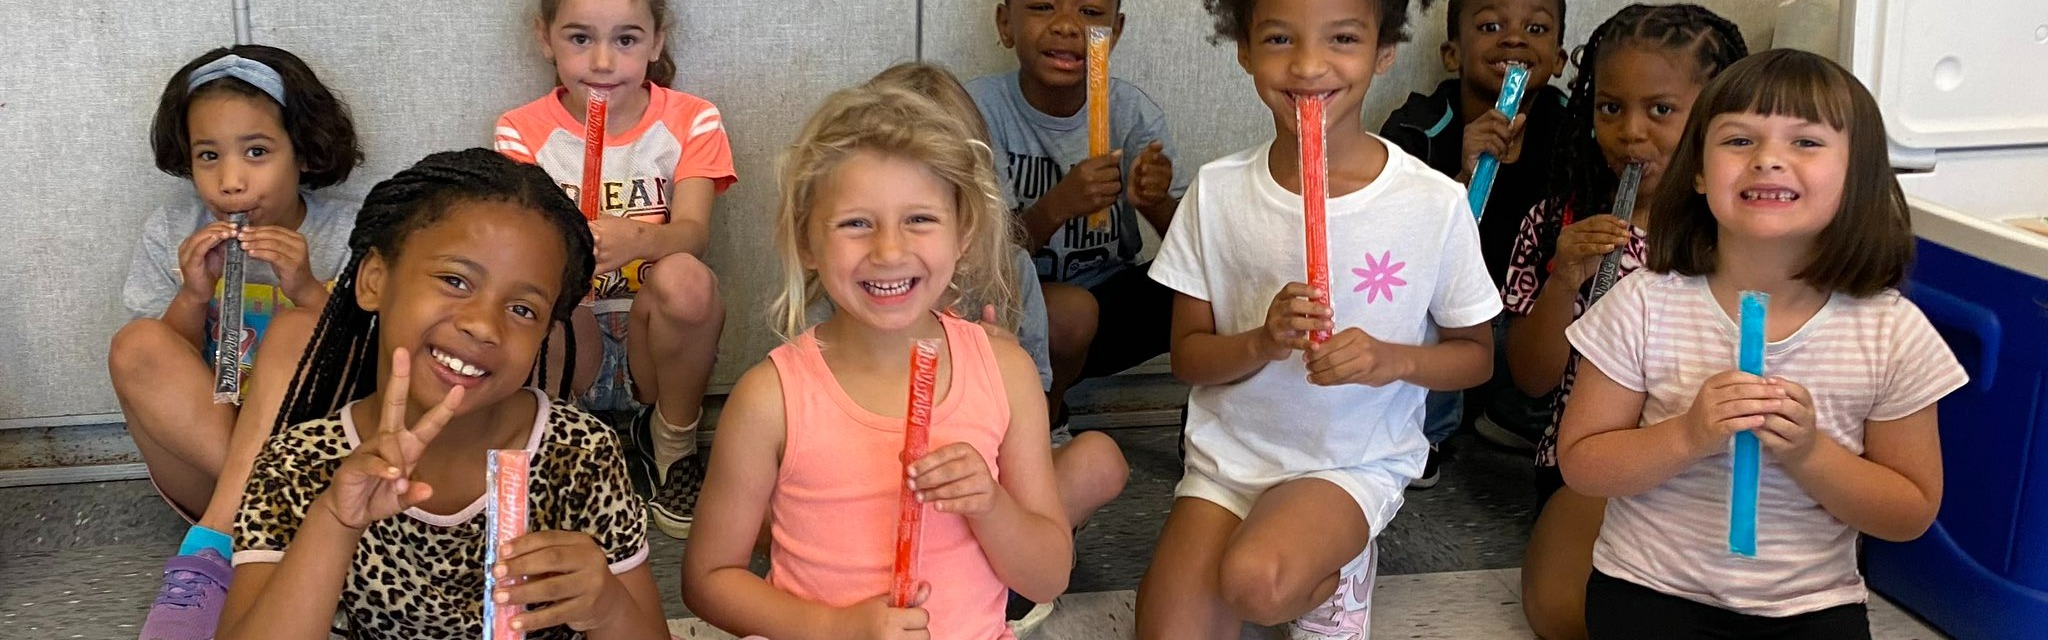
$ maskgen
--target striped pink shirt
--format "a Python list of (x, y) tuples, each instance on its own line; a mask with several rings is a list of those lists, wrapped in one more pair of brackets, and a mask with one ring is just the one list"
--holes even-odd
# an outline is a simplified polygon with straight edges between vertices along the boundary
[[(1610, 500), (1594, 554), (1595, 569), (1667, 594), (1747, 614), (1783, 617), (1866, 600), (1865, 586), (1856, 564), (1857, 531), (1830, 515), (1765, 453), (1759, 493), (1757, 558), (1743, 558), (1726, 550), (1731, 457), (1725, 452), (1708, 457), (1648, 492)], [(1837, 293), (1797, 333), (1766, 346), (1765, 372), (1804, 385), (1814, 396), (1818, 430), (1853, 452), (1862, 453), (1866, 423), (1899, 419), (1925, 408), (1968, 381), (1957, 360), (1918, 308), (1891, 289), (1865, 299)], [(1705, 378), (1735, 368), (1739, 328), (1712, 297), (1705, 278), (1644, 271), (1628, 276), (1566, 331), (1570, 342), (1588, 362), (1626, 388), (1646, 393), (1640, 424), (1653, 424), (1686, 412)]]

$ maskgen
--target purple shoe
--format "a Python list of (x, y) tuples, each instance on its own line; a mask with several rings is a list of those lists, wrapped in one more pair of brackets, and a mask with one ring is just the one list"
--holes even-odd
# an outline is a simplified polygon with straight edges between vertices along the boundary
[(213, 638), (226, 602), (227, 590), (232, 578), (232, 567), (225, 558), (212, 549), (202, 549), (197, 554), (174, 556), (165, 564), (160, 592), (142, 626), (140, 640), (209, 640)]

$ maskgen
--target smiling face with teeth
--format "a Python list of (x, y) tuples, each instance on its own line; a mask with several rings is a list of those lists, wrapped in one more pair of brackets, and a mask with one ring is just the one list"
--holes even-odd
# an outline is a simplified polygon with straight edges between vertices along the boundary
[(1060, 116), (1073, 115), (1085, 101), (1087, 27), (1099, 26), (1112, 27), (1112, 48), (1121, 32), (1124, 20), (1119, 0), (1008, 0), (997, 5), (997, 30), (1003, 46), (1014, 49), (1018, 58), (1020, 87), (1028, 102), (1051, 115)]
[(1696, 190), (1703, 194), (1724, 237), (1733, 235), (1751, 241), (1783, 239), (1811, 242), (1835, 217), (1842, 201), (1849, 160), (1848, 134), (1824, 123), (1787, 115), (1767, 115), (1745, 112), (1732, 112), (1715, 116), (1705, 129), (1702, 170), (1696, 181)]
[[(1439, 50), (1446, 72), (1459, 75), (1464, 92), (1478, 104), (1490, 107), (1497, 98), (1505, 81), (1507, 65), (1511, 60), (1529, 66), (1532, 84), (1546, 82), (1564, 73), (1562, 16), (1564, 11), (1561, 0), (1465, 0), (1450, 4), (1452, 32)], [(1529, 91), (1526, 98), (1533, 99), (1538, 93)], [(1479, 113), (1463, 113), (1469, 120)]]
[[(1380, 6), (1372, 0), (1266, 0), (1257, 3), (1251, 11), (1246, 39), (1238, 44), (1238, 63), (1250, 74), (1259, 97), (1275, 115), (1276, 128), (1282, 137), (1296, 136), (1296, 101), (1300, 96), (1323, 95), (1329, 124), (1355, 121), (1374, 77), (1392, 68), (1398, 42), (1380, 40)], [(1338, 126), (1329, 128), (1333, 150), (1339, 146), (1338, 138), (1361, 131), (1355, 126)]]
[(836, 309), (835, 320), (844, 316), (875, 331), (899, 332), (936, 321), (931, 312), (943, 299), (964, 249), (965, 230), (961, 226), (954, 189), (922, 164), (903, 157), (863, 149), (846, 157), (818, 185), (803, 243), (797, 248), (803, 268), (813, 271)]
[[(522, 387), (533, 369), (542, 339), (546, 336), (568, 258), (557, 230), (536, 211), (504, 202), (465, 202), (452, 205), (440, 219), (410, 234), (395, 257), (371, 253), (359, 271), (357, 298), (361, 308), (378, 314), (378, 338), (384, 357), (400, 346), (412, 353), (410, 401), (420, 412), (439, 403), (454, 386), (466, 387), (463, 410), (493, 406)], [(388, 377), (391, 363), (380, 361), (378, 380)]]

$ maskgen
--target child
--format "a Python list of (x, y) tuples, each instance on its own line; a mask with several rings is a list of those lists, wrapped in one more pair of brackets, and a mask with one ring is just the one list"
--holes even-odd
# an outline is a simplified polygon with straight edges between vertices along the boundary
[(579, 368), (594, 373), (574, 383), (582, 406), (592, 411), (636, 410), (631, 428), (637, 464), (653, 482), (650, 511), (657, 526), (671, 537), (687, 538), (702, 467), (695, 454), (701, 403), (713, 367), (725, 314), (715, 276), (700, 259), (709, 244), (713, 198), (736, 181), (729, 145), (718, 109), (706, 100), (671, 89), (677, 64), (665, 41), (672, 20), (668, 3), (649, 0), (540, 0), (535, 30), (543, 55), (555, 65), (560, 86), (541, 98), (503, 114), (497, 125), (496, 149), (514, 159), (541, 165), (572, 197), (582, 188), (585, 112), (591, 91), (609, 91), (601, 216), (590, 223), (598, 259), (595, 303), (579, 308), (574, 317), (580, 343), (599, 346)]
[[(666, 638), (659, 598), (648, 567), (643, 514), (611, 431), (591, 416), (526, 384), (541, 370), (548, 334), (586, 294), (592, 272), (591, 236), (581, 214), (543, 171), (482, 149), (434, 154), (372, 189), (348, 245), (354, 250), (318, 327), (283, 410), (284, 427), (266, 444), (236, 523), (238, 578), (230, 593), (221, 638), (326, 638), (338, 610), (351, 638), (479, 637), (486, 570), (526, 579), (490, 595), (502, 605), (549, 604), (514, 617), (512, 625), (536, 638)], [(529, 533), (500, 548), (501, 564), (485, 567), (486, 458), (491, 449), (524, 449), (532, 455)]]
[[(186, 64), (167, 83), (152, 126), (151, 142), (159, 170), (192, 180), (193, 196), (161, 207), (148, 217), (124, 287), (123, 301), (134, 318), (116, 334), (109, 349), (109, 373), (130, 432), (160, 493), (191, 526), (177, 555), (167, 561), (160, 594), (141, 630), (142, 639), (211, 637), (230, 578), (228, 533), (253, 458), (267, 435), (289, 371), (269, 363), (296, 361), (303, 339), (303, 318), (292, 329), (288, 309), (321, 307), (329, 296), (324, 284), (334, 279), (347, 258), (346, 241), (359, 205), (317, 191), (343, 182), (363, 158), (347, 108), (299, 57), (275, 47), (248, 45), (211, 50)], [(225, 242), (238, 239), (245, 250), (243, 389), (241, 404), (214, 403), (214, 358)], [(257, 348), (281, 336), (275, 355), (257, 358)], [(228, 219), (237, 212), (248, 216), (240, 231)]]
[[(1687, 112), (1706, 83), (1749, 51), (1736, 25), (1697, 5), (1634, 5), (1625, 8), (1596, 28), (1580, 53), (1555, 168), (1557, 190), (1523, 217), (1506, 282), (1505, 303), (1511, 315), (1508, 327), (1508, 368), (1523, 394), (1556, 399), (1536, 457), (1537, 519), (1522, 572), (1524, 611), (1532, 630), (1547, 640), (1584, 638), (1584, 590), (1604, 502), (1565, 488), (1556, 466), (1555, 421), (1561, 416), (1574, 379), (1573, 356), (1564, 328), (1585, 311), (1593, 279), (1605, 255), (1618, 250), (1619, 275), (1625, 276), (1642, 265), (1644, 232), (1656, 218), (1648, 205), (1687, 121)], [(1645, 164), (1630, 225), (1607, 213), (1613, 202), (1619, 170), (1633, 161)]]
[[(1501, 162), (1480, 226), (1482, 253), (1496, 286), (1501, 286), (1520, 216), (1546, 194), (1547, 167), (1564, 114), (1565, 95), (1547, 82), (1561, 75), (1567, 60), (1563, 48), (1566, 0), (1450, 0), (1446, 10), (1446, 41), (1440, 49), (1444, 70), (1458, 77), (1442, 81), (1432, 95), (1414, 94), (1383, 123), (1380, 134), (1440, 172), (1467, 184), (1482, 152), (1494, 155)], [(1481, 434), (1501, 444), (1529, 449), (1547, 403), (1515, 393), (1504, 367), (1506, 335), (1495, 326), (1496, 370), (1488, 384), (1465, 394), (1439, 392), (1430, 394), (1425, 430), (1433, 447), (1425, 473), (1411, 486), (1423, 490), (1437, 484), (1446, 459), (1440, 445), (1465, 424), (1479, 424)], [(1510, 60), (1529, 66), (1530, 75), (1519, 114), (1512, 122), (1495, 108)]]
[[(1109, 88), (1111, 153), (1089, 157), (1086, 72), (1087, 28), (1106, 27), (1120, 35), (1124, 20), (1117, 0), (1004, 0), (997, 6), (996, 27), (1003, 46), (1016, 50), (1019, 70), (975, 79), (966, 85), (987, 125), (999, 173), (1010, 191), (1006, 199), (1023, 228), (1025, 249), (1033, 251), (1048, 311), (1054, 378), (1050, 393), (1056, 428), (1066, 428), (1064, 391), (1081, 379), (1115, 374), (1166, 352), (1172, 293), (1144, 276), (1146, 265), (1136, 263), (1143, 243), (1140, 219), (1164, 236), (1187, 183), (1188, 173), (1174, 171), (1175, 146), (1168, 134), (1163, 110), (1135, 85), (1113, 78)], [(1087, 215), (1108, 208), (1111, 222), (1105, 230), (1090, 230)]]
[[(1121, 493), (1129, 475), (1128, 464), (1115, 440), (1100, 432), (1087, 432), (1076, 435), (1064, 430), (1052, 433), (1053, 460), (1062, 508), (1077, 531), (1093, 513)], [(960, 83), (945, 68), (927, 63), (900, 63), (882, 72), (868, 83), (873, 87), (897, 86), (933, 99), (941, 108), (963, 122), (977, 140), (987, 141), (987, 133), (977, 107)], [(1021, 249), (1012, 250), (1018, 280), (1013, 285), (1023, 301), (1022, 316), (1015, 335), (1037, 365), (1042, 387), (1049, 390), (1051, 383), (1051, 365), (1046, 348), (1047, 319), (1043, 296), (1035, 281), (1032, 255)], [(1005, 613), (1019, 637), (1025, 636), (1051, 614), (1052, 602), (1034, 603), (1012, 594)], [(983, 323), (992, 335), (1009, 335), (1007, 328), (990, 324), (985, 316)], [(996, 177), (999, 193), (1009, 194), (999, 173)], [(829, 313), (828, 304), (819, 306)]]
[[(1772, 50), (1736, 62), (1710, 83), (1698, 100), (1654, 199), (1646, 268), (1625, 279), (1566, 332), (1582, 359), (1557, 442), (1562, 473), (1574, 491), (1608, 499), (1586, 595), (1586, 626), (1591, 639), (1742, 637), (1868, 638), (1867, 593), (1857, 567), (1858, 533), (1890, 541), (1911, 541), (1931, 525), (1940, 504), (1942, 474), (1935, 402), (1967, 381), (1964, 371), (1920, 311), (1896, 292), (1910, 261), (1914, 241), (1903, 195), (1887, 161), (1887, 140), (1875, 100), (1853, 76), (1825, 58), (1793, 50)], [(1747, 429), (1765, 449), (1757, 510), (1759, 544), (1753, 559), (1728, 552), (1729, 437)], [(1748, 289), (1770, 294), (1763, 378), (1736, 371), (1738, 293)]]
[[(782, 213), (775, 236), (786, 277), (772, 310), (789, 341), (741, 378), (723, 411), (701, 505), (702, 523), (683, 556), (684, 599), (690, 610), (723, 630), (784, 640), (827, 637), (871, 637), (1010, 638), (1003, 616), (1005, 586), (1034, 601), (1047, 601), (1065, 589), (1072, 545), (1053, 476), (1043, 399), (1030, 358), (1010, 340), (994, 340), (972, 323), (932, 311), (974, 291), (1001, 310), (1011, 304), (1007, 219), (996, 196), (987, 154), (960, 122), (930, 101), (897, 88), (857, 88), (835, 93), (807, 124), (784, 161)], [(928, 456), (901, 460), (912, 340), (943, 339)], [(909, 609), (889, 609), (887, 600), (906, 461), (909, 483), (925, 506), (919, 596)], [(765, 581), (747, 568), (762, 521), (771, 520), (771, 569)], [(823, 293), (836, 309), (829, 320), (805, 330), (806, 309)]]
[[(1210, 0), (1220, 36), (1233, 40), (1260, 99), (1274, 113), (1275, 139), (1203, 166), (1150, 274), (1176, 292), (1172, 361), (1176, 376), (1192, 385), (1185, 470), (1153, 560), (1138, 589), (1137, 626), (1139, 638), (1236, 638), (1242, 620), (1269, 626), (1295, 620), (1295, 638), (1361, 639), (1370, 631), (1368, 606), (1375, 570), (1372, 543), (1398, 511), (1406, 484), (1422, 472), (1429, 447), (1422, 431), (1425, 390), (1454, 390), (1480, 383), (1492, 366), (1490, 319), (1500, 312), (1500, 300), (1485, 273), (1476, 230), (1461, 186), (1358, 125), (1358, 114), (1374, 77), (1390, 68), (1405, 31), (1408, 3), (1402, 0)], [(1327, 101), (1328, 227), (1333, 290), (1320, 297), (1304, 283), (1303, 242), (1296, 100), (1320, 94)], [(1327, 343), (1309, 344), (1310, 330), (1332, 331)]]

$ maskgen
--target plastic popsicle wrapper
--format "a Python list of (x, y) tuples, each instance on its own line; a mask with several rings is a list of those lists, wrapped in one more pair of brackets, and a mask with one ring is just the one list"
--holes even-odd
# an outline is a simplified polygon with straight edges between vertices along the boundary
[[(1109, 64), (1113, 32), (1110, 27), (1094, 26), (1087, 29), (1086, 79), (1088, 95), (1089, 157), (1098, 157), (1111, 152), (1110, 108), (1109, 87), (1110, 83)], [(1087, 226), (1090, 231), (1106, 231), (1110, 224), (1110, 212), (1106, 209), (1087, 215)]]
[(498, 605), (492, 597), (498, 588), (517, 583), (518, 577), (496, 578), (491, 570), (501, 559), (501, 545), (528, 533), (528, 483), (530, 475), (530, 451), (513, 449), (488, 451), (487, 482), (489, 489), (489, 500), (486, 505), (486, 525), (485, 592), (483, 596), (483, 618), (484, 640), (524, 640), (524, 632), (511, 628), (511, 618), (524, 611), (521, 605)]
[(579, 189), (579, 207), (588, 220), (595, 220), (602, 212), (603, 172), (602, 167), (605, 144), (606, 115), (608, 108), (608, 91), (589, 91), (586, 113), (585, 148), (582, 179)]
[[(246, 322), (244, 301), (246, 252), (238, 240), (230, 239), (224, 243), (223, 273), (221, 283), (221, 297), (218, 315), (215, 360), (215, 385), (213, 400), (215, 404), (239, 404), (241, 397), (241, 366), (243, 359)], [(230, 221), (238, 232), (247, 226), (247, 213), (238, 213), (230, 215)]]
[[(1626, 166), (1620, 178), (1611, 213), (1625, 224), (1631, 223), (1635, 204), (1645, 166), (1639, 162), (1632, 162)], [(1596, 302), (1609, 291), (1619, 277), (1619, 261), (1627, 248), (1618, 247), (1603, 257), (1588, 298), (1588, 305)]]
[[(1491, 154), (1482, 154), (1477, 163), (1470, 181), (1468, 195), (1471, 208), (1475, 219), (1483, 217), (1487, 200), (1499, 166), (1499, 160)], [(1507, 73), (1500, 93), (1495, 108), (1511, 120), (1516, 116), (1528, 83), (1529, 71), (1527, 66), (1511, 61), (1507, 67)]]
[(905, 444), (901, 460), (904, 466), (903, 486), (900, 503), (901, 508), (896, 537), (896, 552), (890, 587), (890, 603), (893, 608), (906, 608), (915, 594), (921, 543), (924, 508), (908, 485), (908, 465), (929, 454), (929, 437), (937, 376), (939, 340), (918, 340), (912, 349), (911, 375), (905, 430)]
[[(1297, 130), (1299, 137), (1300, 162), (1308, 283), (1315, 291), (1314, 300), (1325, 305), (1329, 304), (1330, 276), (1328, 258), (1326, 206), (1328, 198), (1326, 140), (1323, 98), (1318, 95), (1297, 99)], [(1319, 345), (1330, 337), (1330, 332), (1319, 330), (1310, 332), (1310, 340)]]
[[(1757, 556), (1757, 509), (1761, 459), (1760, 441), (1753, 432), (1746, 430), (1735, 434), (1732, 460), (1730, 514), (1728, 539), (1730, 552), (1748, 557)], [(1741, 291), (1740, 296), (1740, 335), (1738, 366), (1741, 371), (1758, 376), (1764, 375), (1765, 334), (1768, 294), (1755, 291)]]

